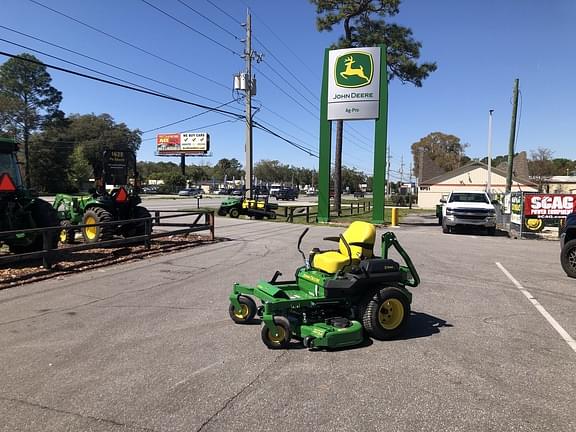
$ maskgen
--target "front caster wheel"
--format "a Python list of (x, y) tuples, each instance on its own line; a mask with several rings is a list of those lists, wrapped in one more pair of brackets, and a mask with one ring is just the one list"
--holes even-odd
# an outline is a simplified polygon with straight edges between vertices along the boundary
[(231, 318), (235, 323), (240, 324), (244, 324), (252, 321), (257, 312), (257, 308), (256, 304), (252, 298), (245, 296), (238, 296), (238, 301), (240, 304), (240, 309), (236, 309), (233, 304), (230, 304), (229, 309), (229, 314)]
[(290, 342), (291, 336), (290, 324), (287, 318), (280, 316), (274, 318), (274, 323), (278, 331), (275, 333), (269, 328), (265, 325), (262, 329), (261, 335), (263, 343), (270, 349), (284, 349), (288, 347)]

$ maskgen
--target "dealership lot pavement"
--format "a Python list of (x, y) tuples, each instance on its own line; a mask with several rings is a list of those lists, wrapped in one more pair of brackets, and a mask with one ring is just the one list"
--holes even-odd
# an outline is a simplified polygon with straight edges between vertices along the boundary
[[(216, 235), (223, 241), (167, 256), (0, 291), (0, 431), (244, 431), (285, 430), (298, 431), (576, 431), (576, 352), (519, 288), (527, 292), (571, 338), (576, 338), (576, 280), (568, 279), (560, 268), (558, 241), (511, 240), (504, 236), (488, 237), (476, 233), (445, 235), (431, 218), (412, 218), (412, 224), (393, 229), (418, 268), (423, 283), (414, 290), (413, 313), (408, 331), (400, 341), (374, 342), (359, 348), (329, 352), (312, 352), (295, 345), (287, 351), (270, 351), (261, 343), (259, 325), (237, 326), (228, 317), (228, 297), (233, 281), (254, 282), (260, 277), (268, 279), (279, 269), (289, 279), (301, 261), (295, 245), (302, 225), (217, 218)], [(304, 247), (329, 246), (320, 239), (341, 232), (339, 227), (312, 227), (304, 242)]]

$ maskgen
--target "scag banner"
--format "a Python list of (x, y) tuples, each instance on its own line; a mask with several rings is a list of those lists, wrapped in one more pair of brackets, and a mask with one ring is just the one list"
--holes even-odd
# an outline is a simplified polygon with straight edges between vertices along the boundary
[(541, 219), (563, 217), (575, 211), (576, 197), (575, 195), (557, 194), (524, 194), (524, 217), (535, 216)]

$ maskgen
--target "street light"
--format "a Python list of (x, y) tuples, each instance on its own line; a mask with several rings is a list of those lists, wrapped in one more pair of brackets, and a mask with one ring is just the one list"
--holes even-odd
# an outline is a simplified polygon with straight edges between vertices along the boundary
[(490, 108), (489, 113), (488, 138), (488, 169), (487, 186), (486, 186), (489, 197), (492, 198), (491, 191), (491, 166), (492, 160), (491, 162), (492, 154), (492, 126), (493, 114), (494, 110)]

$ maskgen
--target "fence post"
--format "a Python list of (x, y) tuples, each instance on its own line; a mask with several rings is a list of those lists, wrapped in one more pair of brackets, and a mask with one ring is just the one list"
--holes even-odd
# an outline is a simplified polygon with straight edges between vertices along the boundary
[(306, 222), (309, 223), (310, 211), (310, 206), (306, 206)]
[(205, 221), (210, 227), (210, 240), (213, 241), (215, 237), (214, 228), (214, 212), (212, 211), (210, 212), (205, 213)]
[(151, 243), (152, 223), (152, 218), (149, 218), (145, 220), (145, 233), (146, 235), (144, 243), (145, 249), (148, 250), (151, 248)]
[(52, 266), (52, 261), (50, 256), (51, 252), (50, 247), (48, 233), (52, 231), (48, 231), (44, 230), (41, 234), (42, 234), (43, 244), (43, 256), (42, 254), (43, 266), (44, 268), (49, 270)]
[(289, 210), (288, 222), (293, 223), (294, 207), (290, 207)]
[(155, 213), (155, 219), (154, 223), (157, 225), (161, 224), (160, 223), (160, 211), (157, 210), (153, 213)]

